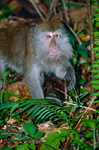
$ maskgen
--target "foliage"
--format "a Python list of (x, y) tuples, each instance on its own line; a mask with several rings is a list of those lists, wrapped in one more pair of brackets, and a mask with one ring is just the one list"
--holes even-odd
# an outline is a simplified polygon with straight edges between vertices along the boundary
[(22, 150), (20, 149), (25, 150), (30, 150), (28, 149), (32, 150), (30, 149), (35, 150), (36, 148), (35, 144), (30, 144), (24, 143), (22, 144), (18, 146), (17, 146), (16, 150)]
[[(98, 23), (99, 19), (99, 13), (98, 15), (99, 11), (99, 8), (94, 8), (92, 9), (97, 12), (94, 14), (94, 18), (93, 19), (95, 22), (96, 27), (94, 32), (92, 33), (96, 36), (94, 36), (94, 41), (95, 47), (91, 50), (94, 51), (95, 54), (94, 55), (95, 58), (94, 65), (92, 65), (92, 70), (90, 71), (94, 73), (94, 75), (92, 76), (94, 79), (94, 80), (90, 82), (94, 85), (91, 86), (97, 91), (99, 88), (99, 59), (98, 61), (99, 53), (99, 31), (97, 27), (99, 27), (99, 21)], [(98, 0), (93, 0), (93, 3), (92, 4), (99, 7), (99, 5)], [(92, 95), (94, 96), (98, 96), (99, 98), (99, 93), (97, 92)]]
[[(23, 117), (28, 117), (29, 120), (34, 120), (32, 119), (36, 118), (35, 124), (38, 123), (43, 122), (49, 119), (53, 122), (55, 122), (59, 120), (63, 120), (67, 122), (68, 122), (68, 109), (67, 111), (66, 107), (62, 107), (55, 104), (57, 103), (51, 100), (25, 100), (27, 99), (11, 103), (6, 103), (1, 105), (0, 107), (0, 111), (11, 108), (11, 114), (13, 113), (12, 117), (14, 117), (17, 121), (17, 117), (24, 112), (27, 112), (25, 111), (29, 110), (25, 116)], [(17, 109), (19, 109), (17, 108), (22, 108), (20, 112), (12, 113)]]
[[(89, 43), (89, 42), (88, 40), (81, 43), (83, 44), (79, 45), (77, 40), (75, 43), (75, 39), (73, 35), (74, 34), (71, 34), (70, 30), (66, 25), (67, 29), (66, 32), (69, 37), (70, 41), (70, 43), (71, 43), (74, 50), (74, 56), (72, 60), (71, 60), (73, 65), (75, 68), (76, 75), (78, 78), (76, 81), (76, 89), (78, 94), (80, 92), (80, 88), (79, 87), (87, 82), (87, 78), (85, 78), (86, 82), (82, 84), (80, 83), (84, 81), (83, 80), (80, 76), (79, 72), (81, 72), (81, 67), (84, 63), (85, 67), (86, 65), (85, 72), (87, 68), (88, 67), (92, 66), (87, 62), (88, 56), (88, 52), (86, 48)], [(89, 30), (86, 28), (82, 28), (78, 31), (76, 31), (77, 26), (76, 22), (74, 26), (74, 31), (75, 31), (77, 35), (81, 36), (82, 32), (83, 34), (84, 37), (85, 35), (83, 32), (85, 32), (86, 29)], [(86, 60), (84, 61), (80, 61), (81, 56), (82, 57)]]
[(18, 97), (20, 96), (13, 94), (15, 93), (5, 91), (4, 93), (4, 88), (6, 84), (16, 81), (17, 80), (7, 81), (6, 80), (8, 76), (11, 76), (9, 71), (4, 71), (3, 76), (2, 80), (1, 78), (0, 81), (2, 81), (3, 85), (2, 92), (1, 90), (0, 97), (0, 101), (2, 105), (2, 101), (4, 98), (4, 103), (7, 102), (8, 102), (9, 98), (7, 97), (11, 96), (15, 96)]
[[(96, 119), (90, 120), (86, 120), (86, 117), (82, 119), (82, 116), (86, 113), (82, 114), (78, 113), (81, 109), (80, 107), (81, 103), (73, 103), (74, 99), (78, 100), (85, 99), (88, 94), (83, 88), (79, 91), (84, 90), (84, 93), (78, 96), (77, 97), (73, 91), (70, 94), (69, 98), (69, 102), (76, 104), (72, 107), (69, 105), (65, 107), (64, 106), (60, 107), (61, 103), (57, 103), (53, 101), (49, 100), (30, 100), (24, 99), (16, 102), (10, 103), (4, 103), (8, 100), (6, 100), (9, 95), (15, 95), (11, 93), (7, 93), (3, 91), (6, 83), (6, 79), (9, 74), (9, 72), (5, 72), (4, 77), (2, 81), (4, 84), (2, 92), (0, 98), (1, 96), (0, 114), (1, 112), (0, 121), (0, 126), (2, 126), (7, 125), (6, 131), (0, 130), (0, 139), (2, 139), (14, 137), (16, 138), (15, 140), (11, 140), (12, 143), (19, 141), (21, 144), (16, 147), (16, 150), (21, 150), (19, 149), (26, 150), (32, 149), (34, 150), (36, 149), (36, 145), (34, 143), (34, 139), (37, 139), (41, 138), (44, 134), (40, 132), (36, 132), (36, 128), (35, 124), (49, 120), (54, 123), (57, 123), (57, 127), (58, 126), (66, 121), (68, 123), (67, 127), (69, 128), (60, 130), (60, 133), (56, 132), (51, 133), (46, 139), (45, 137), (45, 141), (40, 148), (42, 150), (50, 150), (53, 148), (57, 150), (60, 148), (63, 149), (62, 144), (68, 140), (71, 148), (76, 148), (80, 150), (92, 150), (99, 146), (96, 139), (96, 131), (99, 130), (99, 119), (95, 120)], [(88, 42), (83, 42), (81, 46), (79, 46), (75, 43), (74, 39), (70, 33), (68, 33), (73, 47), (75, 50), (74, 65), (78, 67), (81, 65), (78, 63), (78, 59), (79, 55), (83, 57), (87, 60), (88, 56), (88, 52), (84, 49)], [(23, 126), (23, 130), (25, 131), (18, 132), (18, 130), (16, 126), (16, 131), (14, 135), (10, 133), (8, 129), (10, 128), (8, 125), (9, 125), (7, 121), (11, 118), (12, 118), (16, 119), (19, 124), (22, 117), (20, 116), (25, 112), (24, 118), (28, 117), (29, 121), (28, 123), (24, 123)], [(93, 86), (97, 91), (99, 88), (99, 68), (99, 60), (95, 60), (94, 64), (92, 67), (96, 68), (91, 71), (95, 73), (94, 78), (97, 80), (91, 81), (94, 85)], [(95, 43), (96, 47), (92, 50), (98, 53), (95, 54), (95, 58), (99, 57), (98, 50), (99, 52), (99, 32), (96, 27), (94, 34), (95, 36)], [(81, 119), (84, 120), (81, 122), (83, 126), (81, 130), (77, 130), (76, 126), (77, 122)], [(97, 28), (99, 25), (99, 14), (95, 14), (93, 19), (96, 23)], [(78, 112), (77, 117), (72, 119), (72, 114), (76, 111)], [(86, 82), (86, 78), (82, 79), (84, 80), (79, 81), (79, 85), (81, 85), (85, 83)], [(95, 12), (99, 12), (99, 8), (94, 8)], [(4, 149), (2, 150), (11, 150), (13, 149), (8, 147)], [(3, 18), (7, 11), (2, 10), (3, 14)], [(78, 34), (85, 29), (81, 29), (76, 33)], [(99, 96), (99, 92), (93, 94), (96, 96)], [(99, 7), (98, 3), (94, 3), (92, 4)], [(35, 119), (34, 124), (33, 124), (29, 122)], [(18, 112), (15, 111), (20, 108), (22, 109)], [(2, 99), (6, 99), (5, 100), (3, 105)], [(29, 141), (32, 141), (32, 144), (28, 144)], [(94, 2), (98, 2), (98, 0), (93, 0)], [(99, 103), (98, 99), (95, 103)], [(8, 114), (7, 118), (4, 114)], [(87, 143), (88, 139), (91, 142)], [(98, 112), (94, 112), (99, 114), (99, 110)], [(64, 145), (65, 149), (67, 148)]]
[[(75, 44), (75, 40), (72, 34), (68, 31), (69, 29), (66, 31), (70, 39), (70, 43), (71, 43), (75, 53), (74, 57), (77, 59), (78, 55), (82, 56), (83, 57), (87, 60), (88, 56), (88, 54), (85, 48), (88, 44), (88, 40), (87, 42), (83, 42), (80, 46), (77, 44)], [(78, 35), (81, 31), (86, 29), (87, 28), (82, 28), (81, 30), (76, 33)], [(75, 28), (76, 28), (76, 27), (75, 26)], [(77, 63), (77, 62), (76, 61), (76, 63)]]
[[(88, 133), (84, 134), (85, 130), (85, 129), (78, 132), (75, 129), (75, 125), (82, 116), (83, 115), (78, 115), (77, 118), (73, 119), (71, 119), (71, 114), (76, 111), (79, 107), (79, 104), (74, 105), (72, 108), (68, 107), (65, 107), (55, 106), (54, 103), (50, 105), (51, 100), (47, 102), (49, 103), (44, 103), (47, 101), (29, 100), (21, 100), (20, 102), (16, 102), (9, 104), (3, 104), (0, 106), (0, 110), (7, 109), (11, 108), (10, 114), (10, 118), (13, 117), (18, 121), (18, 116), (30, 108), (31, 108), (24, 117), (31, 116), (30, 119), (30, 120), (34, 119), (34, 115), (36, 117), (35, 120), (36, 120), (35, 123), (37, 123), (41, 121), (45, 121), (48, 114), (49, 112), (49, 119), (55, 122), (56, 120), (56, 122), (60, 120), (61, 123), (63, 123), (61, 120), (68, 123), (68, 130), (62, 129), (60, 133), (54, 132), (49, 135), (45, 140), (47, 141), (41, 144), (43, 145), (39, 148), (42, 149), (50, 150), (52, 146), (52, 148), (57, 149), (60, 147), (61, 147), (61, 143), (65, 142), (68, 136), (69, 140), (70, 138), (71, 147), (80, 147), (80, 150), (85, 149), (85, 150), (89, 149), (92, 150), (93, 148), (87, 144), (86, 144), (85, 140), (82, 140), (81, 138), (82, 134), (84, 139), (89, 139), (93, 137), (94, 141), (94, 145), (96, 142), (95, 137), (95, 132), (98, 128), (99, 130), (99, 125), (96, 125), (98, 120), (83, 120), (83, 125), (85, 125), (92, 129), (92, 131)], [(18, 132), (14, 135), (11, 135), (11, 133), (5, 132), (2, 130), (1, 129), (0, 139), (5, 138), (11, 137), (13, 136), (17, 138), (17, 140), (10, 140), (13, 142), (19, 141), (21, 142), (25, 141), (27, 142), (33, 139), (37, 139), (42, 137), (44, 133), (36, 132), (36, 128), (34, 124), (30, 123), (24, 123), (23, 126), (24, 132), (24, 136), (23, 137), (23, 132)], [(29, 144), (21, 144), (15, 149), (20, 149), (22, 146), (22, 149), (31, 149)], [(15, 110), (17, 110), (17, 108), (22, 108), (21, 111), (15, 114), (14, 113)], [(2, 125), (6, 124), (6, 122), (1, 122), (1, 126)], [(32, 104), (33, 105), (35, 104), (34, 108), (32, 108)], [(35, 149), (36, 146), (33, 145), (34, 149)], [(83, 97), (85, 95), (82, 95), (82, 99)], [(68, 113), (68, 115), (64, 114), (67, 113)], [(37, 120), (36, 118), (38, 118), (38, 122)], [(27, 134), (25, 134), (26, 131)], [(47, 109), (50, 108), (49, 110)], [(42, 108), (41, 106), (42, 104)], [(44, 114), (43, 112), (44, 110)], [(51, 119), (50, 117), (51, 115)], [(28, 137), (27, 135), (28, 133)]]
[[(71, 146), (72, 148), (75, 147), (79, 147), (80, 149), (81, 150), (85, 149), (83, 150), (88, 150), (88, 149), (92, 150), (92, 148), (89, 148), (87, 144), (81, 139), (79, 133), (78, 133), (74, 130), (70, 131), (70, 130), (63, 129), (59, 131), (61, 132), (60, 133), (54, 132), (50, 134), (46, 139), (45, 137), (46, 142), (43, 144), (46, 144), (42, 146), (41, 145), (40, 150), (51, 150), (51, 148), (53, 148), (57, 150), (59, 149), (59, 146), (61, 146), (61, 143), (65, 142), (68, 137), (72, 142), (71, 141)], [(50, 147), (47, 147), (48, 146)]]
[(35, 139), (37, 139), (41, 138), (44, 134), (41, 132), (36, 132), (35, 134), (36, 128), (32, 123), (24, 123), (23, 126), (23, 128), (25, 131), (26, 132), (32, 137)]
[(11, 8), (10, 8), (6, 5), (5, 5), (0, 2), (0, 7), (2, 10), (1, 9), (2, 13), (0, 15), (0, 20), (4, 19), (6, 17), (10, 18), (11, 15), (12, 17), (12, 13), (10, 13), (18, 7), (16, 6), (15, 6)]
[[(36, 127), (31, 123), (24, 123), (23, 126), (24, 131), (24, 135), (23, 136), (23, 132), (19, 132), (13, 135), (10, 134), (12, 133), (2, 132), (1, 131), (0, 138), (1, 139), (3, 139), (11, 136), (16, 138), (16, 140), (11, 140), (11, 142), (15, 142), (20, 141), (21, 142), (26, 141), (30, 141), (34, 139), (38, 139), (42, 137), (44, 134), (45, 133), (40, 132), (36, 132)], [(18, 146), (17, 146), (16, 150), (23, 149), (21, 150), (25, 149), (27, 150), (31, 149), (35, 150), (36, 149), (36, 145), (34, 144), (29, 144), (25, 143), (23, 144), (22, 144)], [(10, 150), (10, 148), (7, 149)], [(26, 135), (25, 133), (26, 131)]]

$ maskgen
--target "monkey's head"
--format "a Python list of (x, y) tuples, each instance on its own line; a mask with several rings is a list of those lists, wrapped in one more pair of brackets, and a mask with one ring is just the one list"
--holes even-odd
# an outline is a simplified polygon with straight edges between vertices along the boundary
[[(35, 27), (34, 33), (35, 35), (33, 39), (34, 46), (36, 50), (36, 53), (39, 53), (35, 56), (37, 56), (37, 59), (42, 61), (42, 64), (49, 64), (51, 62), (56, 62), (64, 64), (66, 59), (68, 60), (72, 58), (73, 54), (73, 50), (71, 45), (69, 41), (69, 39), (66, 33), (66, 31), (61, 23), (57, 21), (49, 21), (40, 24)], [(39, 56), (40, 58), (40, 59), (38, 58)]]

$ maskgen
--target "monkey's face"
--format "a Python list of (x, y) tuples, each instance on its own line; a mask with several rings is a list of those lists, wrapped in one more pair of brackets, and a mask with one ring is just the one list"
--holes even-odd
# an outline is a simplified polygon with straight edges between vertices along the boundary
[(46, 67), (53, 66), (62, 65), (66, 64), (66, 60), (70, 60), (73, 55), (73, 50), (71, 45), (69, 41), (69, 39), (64, 28), (61, 23), (57, 22), (46, 22), (42, 24), (38, 25), (34, 31), (33, 46), (35, 49), (35, 55), (37, 59), (42, 65)]
[(46, 35), (44, 37), (49, 49), (49, 58), (52, 58), (53, 59), (58, 57), (59, 53), (57, 45), (57, 43), (60, 37), (60, 33), (57, 31), (53, 32), (50, 32), (46, 33)]

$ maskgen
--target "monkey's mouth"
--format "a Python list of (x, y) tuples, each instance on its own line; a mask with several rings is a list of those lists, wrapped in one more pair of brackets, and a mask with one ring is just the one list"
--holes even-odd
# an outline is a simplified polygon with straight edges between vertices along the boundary
[(56, 58), (58, 55), (58, 53), (55, 53), (51, 54), (50, 52), (50, 57), (52, 58)]

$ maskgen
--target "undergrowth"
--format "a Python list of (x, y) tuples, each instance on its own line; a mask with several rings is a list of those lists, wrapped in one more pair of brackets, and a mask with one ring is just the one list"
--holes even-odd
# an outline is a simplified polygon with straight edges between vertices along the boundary
[[(86, 97), (89, 93), (85, 89), (81, 89), (79, 96), (75, 95), (74, 91), (71, 92), (69, 96), (67, 105), (61, 106), (61, 103), (57, 103), (57, 106), (55, 101), (49, 100), (30, 100), (24, 99), (16, 102), (8, 103), (7, 101), (3, 101), (10, 95), (16, 96), (14, 94), (10, 93), (4, 92), (4, 87), (3, 89), (0, 96), (1, 97), (0, 102), (1, 100), (0, 111), (0, 139), (5, 139), (10, 138), (12, 143), (14, 143), (18, 141), (20, 144), (14, 149), (19, 150), (31, 150), (31, 149), (35, 150), (38, 148), (34, 140), (39, 139), (45, 135), (41, 132), (37, 132), (36, 124), (50, 120), (57, 127), (58, 127), (64, 123), (66, 123), (60, 131), (61, 132), (53, 132), (50, 134), (45, 138), (45, 142), (41, 142), (39, 141), (40, 146), (39, 149), (42, 150), (55, 150), (62, 149), (67, 150), (70, 148), (74, 148), (74, 147), (80, 150), (95, 150), (99, 148), (99, 142), (98, 144), (99, 134), (99, 119), (90, 119), (90, 113), (91, 114), (92, 112), (94, 116), (95, 115), (99, 114), (99, 111), (95, 111), (94, 109), (96, 109), (97, 105), (91, 109), (87, 109), (85, 108), (83, 103), (78, 102), (78, 98), (80, 100), (84, 99), (85, 101), (88, 100)], [(95, 92), (93, 96), (95, 96), (99, 97), (99, 91), (98, 93), (99, 85), (99, 59), (98, 61), (99, 53), (99, 33), (98, 29), (99, 23), (99, 14), (97, 13), (96, 13), (93, 18), (96, 24), (96, 26), (95, 30), (93, 34), (95, 35), (95, 46), (92, 50), (96, 52), (94, 56), (95, 58), (94, 65), (92, 65), (92, 69), (94, 66), (94, 69), (90, 71), (96, 74), (93, 76), (95, 80), (90, 82), (94, 84), (92, 88), (95, 88)], [(87, 45), (87, 41), (86, 43), (82, 43), (81, 47), (77, 45), (75, 51), (74, 65), (77, 66), (77, 70), (79, 70), (79, 65), (77, 62), (79, 55), (84, 57), (87, 60), (88, 55), (85, 49), (83, 48)], [(18, 127), (11, 127), (9, 121), (11, 118), (15, 119), (18, 124), (20, 124), (22, 119), (27, 119), (28, 121), (27, 123), (23, 123), (23, 129), (20, 133)], [(4, 75), (3, 81), (5, 87), (6, 81), (6, 79), (9, 74), (7, 71), (7, 75), (5, 72)], [(83, 79), (78, 81), (79, 86), (85, 83), (87, 79)], [(98, 1), (99, 0), (93, 0), (93, 5), (99, 6)], [(2, 150), (15, 150), (12, 148), (8, 147), (6, 148)], [(71, 39), (72, 44), (75, 49), (75, 44), (74, 40)], [(99, 8), (94, 8), (94, 11), (99, 12)], [(96, 100), (94, 103), (98, 104), (99, 100)], [(76, 114), (77, 117), (73, 117), (73, 114)], [(89, 119), (85, 119), (88, 115)], [(1, 128), (6, 125), (6, 128)], [(89, 65), (87, 62), (85, 66)], [(78, 34), (82, 31), (80, 31), (76, 34)], [(76, 102), (73, 101), (76, 100)]]

